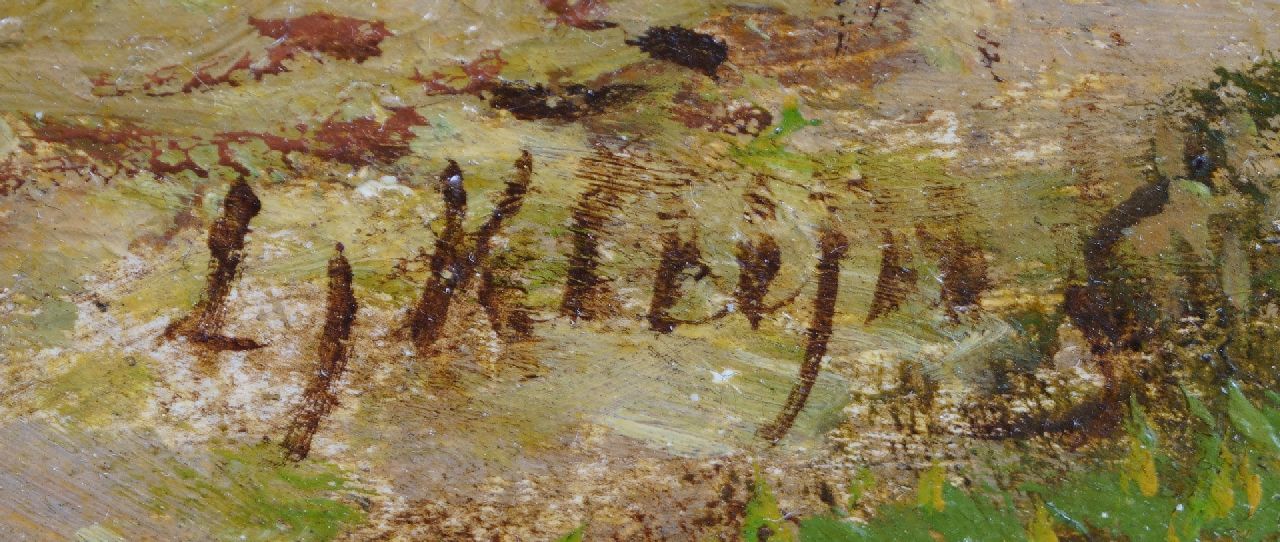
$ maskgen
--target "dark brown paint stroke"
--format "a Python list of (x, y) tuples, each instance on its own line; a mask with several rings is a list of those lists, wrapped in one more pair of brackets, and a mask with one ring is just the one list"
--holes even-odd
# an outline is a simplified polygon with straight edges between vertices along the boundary
[(642, 190), (627, 174), (642, 169), (602, 147), (598, 147), (594, 156), (584, 158), (577, 173), (588, 181), (588, 186), (576, 201), (571, 213), (571, 249), (566, 272), (566, 282), (560, 306), (561, 315), (577, 320), (592, 320), (600, 316), (602, 305), (609, 294), (607, 280), (599, 276), (600, 238), (606, 234), (607, 227), (622, 207), (624, 197)]
[(667, 232), (662, 237), (662, 248), (659, 264), (655, 274), (650, 308), (646, 317), (651, 329), (660, 333), (669, 333), (675, 329), (677, 322), (668, 312), (678, 301), (681, 294), (681, 284), (688, 269), (697, 269), (697, 273), (692, 278), (697, 281), (709, 274), (709, 269), (701, 260), (701, 253), (695, 239), (685, 240), (676, 232)]
[(781, 250), (773, 236), (766, 234), (761, 234), (754, 239), (739, 241), (735, 255), (739, 268), (739, 275), (734, 297), (737, 304), (737, 310), (745, 316), (752, 329), (756, 330), (768, 308), (764, 305), (764, 299), (768, 293), (772, 282), (780, 271), (782, 259)]
[(526, 290), (520, 286), (506, 283), (487, 265), (480, 273), (480, 281), (477, 291), (477, 300), (484, 310), (493, 330), (500, 335), (516, 339), (524, 339), (532, 336), (534, 320), (529, 309), (524, 305), (523, 300)]
[(571, 210), (571, 251), (568, 261), (566, 283), (560, 307), (560, 314), (576, 320), (592, 320), (602, 315), (612, 303), (607, 278), (601, 277), (598, 271), (601, 239), (607, 235), (612, 224), (616, 222), (624, 211), (626, 204), (644, 194), (653, 194), (656, 190), (673, 191), (685, 185), (684, 179), (667, 179), (652, 160), (643, 164), (631, 157), (615, 153), (602, 145), (598, 145), (595, 153), (583, 158), (576, 173), (589, 183)]
[(328, 263), (329, 288), (324, 325), (320, 338), (318, 350), (318, 362), (314, 369), (282, 442), (289, 459), (299, 462), (308, 456), (313, 438), (323, 420), (338, 402), (335, 386), (345, 371), (349, 355), (348, 342), (358, 307), (352, 287), (353, 271), (343, 252), (343, 245), (339, 242), (335, 247), (336, 254)]
[(245, 180), (237, 179), (224, 199), (222, 216), (210, 226), (207, 243), (210, 253), (210, 271), (207, 279), (205, 292), (188, 316), (169, 325), (164, 332), (165, 338), (172, 339), (181, 336), (216, 350), (251, 350), (264, 346), (250, 339), (227, 337), (221, 334), (224, 321), (226, 300), (231, 290), (244, 255), (245, 238), (250, 231), (249, 222), (261, 211), (261, 202)]
[(518, 81), (505, 81), (492, 86), (488, 91), (490, 106), (511, 112), (518, 120), (550, 119), (568, 121), (602, 113), (611, 108), (629, 102), (643, 90), (641, 86), (626, 84), (607, 85), (592, 89), (579, 83), (557, 88), (548, 87), (540, 83), (534, 84)]
[(434, 343), (444, 323), (453, 295), (464, 280), (463, 269), (465, 262), (459, 253), (464, 250), (465, 236), (462, 222), (466, 213), (467, 195), (462, 185), (462, 173), (456, 162), (451, 160), (439, 177), (445, 206), (444, 227), (437, 237), (430, 262), (430, 274), (422, 295), (410, 318), (410, 330), (415, 344), (421, 347)]
[(1106, 213), (1084, 246), (1084, 264), (1087, 275), (1085, 283), (1069, 286), (1064, 293), (1064, 309), (1076, 326), (1080, 328), (1096, 354), (1103, 354), (1128, 342), (1124, 337), (1137, 333), (1138, 323), (1126, 299), (1114, 299), (1111, 290), (1118, 267), (1115, 261), (1114, 248), (1125, 235), (1125, 230), (1136, 225), (1142, 220), (1160, 213), (1169, 201), (1170, 180), (1161, 178), (1135, 189), (1128, 198)]
[(915, 290), (918, 274), (916, 270), (907, 267), (911, 259), (911, 255), (903, 240), (893, 234), (891, 230), (884, 228), (882, 232), (882, 258), (876, 285), (868, 315), (863, 323), (868, 324), (876, 319), (896, 311), (907, 296)]
[(831, 226), (825, 226), (819, 240), (819, 259), (816, 265), (818, 286), (815, 293), (812, 318), (807, 333), (807, 343), (797, 381), (788, 396), (783, 408), (772, 422), (760, 428), (757, 435), (768, 441), (775, 442), (786, 436), (797, 417), (804, 407), (820, 372), (822, 360), (826, 355), (828, 344), (832, 335), (834, 317), (839, 287), (840, 261), (848, 250), (848, 239)]
[(447, 319), (449, 309), (455, 295), (468, 287), (478, 268), (484, 265), (491, 249), (491, 238), (500, 231), (506, 220), (517, 213), (521, 207), (532, 179), (532, 157), (525, 150), (516, 162), (516, 175), (508, 181), (502, 197), (488, 219), (473, 236), (473, 240), (469, 243), (462, 222), (466, 215), (467, 195), (462, 183), (462, 173), (456, 162), (451, 161), (439, 177), (446, 208), (444, 228), (436, 240), (430, 264), (430, 275), (419, 302), (411, 311), (409, 326), (413, 341), (420, 352), (424, 352), (436, 342)]
[(956, 320), (963, 314), (979, 307), (983, 292), (992, 287), (988, 277), (988, 266), (981, 247), (956, 233), (942, 245), (944, 250), (939, 260), (939, 267), (942, 274), (941, 297), (949, 318)]
[(575, 319), (592, 320), (597, 316), (593, 298), (599, 297), (604, 283), (597, 274), (600, 254), (597, 236), (606, 220), (605, 216), (596, 212), (595, 207), (613, 197), (609, 192), (598, 187), (589, 190), (582, 195), (572, 213), (570, 230), (572, 234), (572, 246), (566, 273), (566, 283), (560, 309), (561, 314)]
[(651, 27), (638, 38), (626, 40), (626, 44), (638, 47), (655, 59), (669, 62), (695, 70), (713, 78), (718, 68), (728, 57), (728, 48), (724, 41), (714, 36), (693, 31), (677, 25), (666, 27)]

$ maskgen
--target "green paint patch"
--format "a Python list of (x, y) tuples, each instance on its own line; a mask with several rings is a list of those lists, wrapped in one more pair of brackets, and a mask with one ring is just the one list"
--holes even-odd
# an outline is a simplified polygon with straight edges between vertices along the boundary
[(585, 533), (586, 525), (582, 525), (558, 539), (558, 542), (583, 542)]
[[(1131, 400), (1126, 436), (1133, 444), (1129, 452), (1082, 467), (1062, 480), (1047, 484), (1025, 483), (1013, 491), (982, 485), (966, 492), (949, 484), (938, 466), (922, 472), (916, 498), (879, 505), (868, 522), (862, 525), (842, 518), (839, 510), (800, 520), (801, 542), (897, 540), (923, 540), (965, 541), (1091, 539), (1144, 541), (1239, 540), (1271, 540), (1280, 535), (1280, 465), (1271, 451), (1271, 436), (1280, 430), (1280, 395), (1266, 392), (1267, 404), (1259, 405), (1245, 396), (1234, 383), (1225, 390), (1224, 413), (1215, 416), (1203, 402), (1187, 395), (1191, 415), (1207, 424), (1209, 431), (1200, 435), (1199, 453), (1188, 461), (1160, 451), (1158, 439), (1142, 408)], [(742, 538), (754, 541), (747, 527), (766, 524), (778, 515), (777, 501), (758, 480)], [(861, 474), (851, 483), (850, 508), (854, 505), (871, 482)], [(1154, 485), (1154, 468), (1170, 483)], [(1152, 476), (1151, 485), (1142, 488), (1142, 476)], [(1141, 450), (1136, 472), (1133, 449)]]
[(828, 515), (821, 515), (804, 519), (800, 525), (800, 541), (805, 542), (843, 542), (863, 539), (867, 535), (859, 526), (847, 520)]
[(1265, 126), (1270, 119), (1280, 114), (1280, 60), (1272, 55), (1243, 70), (1231, 70), (1221, 67), (1214, 70), (1219, 80), (1210, 83), (1207, 87), (1190, 91), (1190, 98), (1212, 114), (1225, 114), (1229, 106), (1223, 96), (1223, 89), (1234, 87), (1232, 94), (1243, 94), (1244, 108), (1253, 119), (1255, 124)]
[[(1265, 441), (1259, 442), (1249, 438), (1227, 438), (1204, 403), (1187, 394), (1189, 412), (1209, 427), (1210, 431), (1200, 436), (1198, 457), (1186, 463), (1160, 453), (1156, 457), (1163, 478), (1171, 483), (1149, 488), (1134, 487), (1134, 456), (1132, 452), (1112, 466), (1105, 463), (1090, 468), (1055, 486), (1028, 484), (1023, 488), (1039, 497), (1058, 525), (1086, 536), (1134, 540), (1169, 540), (1224, 539), (1265, 540), (1280, 534), (1280, 507), (1275, 504), (1275, 496), (1280, 496), (1280, 465), (1257, 459), (1268, 448)], [(1228, 387), (1227, 415), (1250, 420), (1245, 423), (1249, 430), (1264, 433), (1280, 427), (1265, 420), (1269, 407), (1257, 407), (1232, 385)], [(1149, 453), (1156, 453), (1157, 441), (1141, 409), (1134, 402), (1127, 425), (1130, 440)], [(1269, 503), (1264, 500), (1263, 495), (1272, 496)]]
[(970, 494), (944, 482), (940, 486), (940, 501), (926, 505), (899, 503), (882, 507), (864, 529), (857, 531), (859, 538), (846, 538), (842, 540), (890, 540), (1003, 541), (1025, 539), (1024, 529), (1007, 496), (991, 490)]
[(173, 488), (152, 488), (153, 495), (157, 497), (156, 507), (160, 509), (177, 501), (183, 506), (198, 507), (222, 517), (226, 526), (218, 537), (227, 540), (269, 541), (281, 540), (317, 542), (332, 540), (348, 528), (364, 521), (364, 513), (354, 504), (336, 499), (337, 495), (363, 493), (360, 489), (351, 487), (341, 472), (332, 465), (309, 461), (294, 464), (286, 461), (280, 448), (272, 444), (263, 444), (216, 451), (211, 470), (203, 475), (185, 466), (175, 469), (176, 481)]
[(1208, 198), (1212, 197), (1212, 192), (1208, 186), (1202, 183), (1180, 178), (1176, 183), (1177, 188), (1181, 190), (1201, 198)]
[(8, 344), (27, 343), (38, 348), (42, 347), (66, 345), (69, 341), (69, 336), (78, 317), (78, 310), (75, 304), (61, 299), (46, 298), (42, 301), (34, 298), (24, 296), (16, 300), (27, 309), (15, 317), (11, 325), (14, 329), (0, 333), (0, 338), (9, 339), (11, 334), (14, 340)]
[(147, 366), (146, 359), (136, 355), (125, 355), (113, 352), (76, 354), (71, 357), (71, 367), (61, 374), (38, 387), (39, 408), (54, 410), (74, 423), (92, 427), (104, 426), (114, 421), (126, 421), (136, 418), (138, 412), (144, 407), (153, 382), (153, 376)]
[(784, 519), (776, 498), (763, 475), (757, 467), (752, 496), (747, 504), (742, 531), (742, 537), (745, 542), (762, 542), (766, 540), (773, 542), (794, 542), (796, 539), (789, 522)]
[(754, 138), (744, 146), (733, 146), (730, 151), (730, 157), (745, 167), (762, 171), (784, 172), (788, 171), (809, 175), (814, 171), (816, 164), (812, 158), (788, 150), (785, 145), (785, 139), (792, 134), (806, 127), (821, 125), (821, 120), (806, 119), (800, 111), (797, 101), (791, 100), (784, 105), (778, 122), (773, 127)]

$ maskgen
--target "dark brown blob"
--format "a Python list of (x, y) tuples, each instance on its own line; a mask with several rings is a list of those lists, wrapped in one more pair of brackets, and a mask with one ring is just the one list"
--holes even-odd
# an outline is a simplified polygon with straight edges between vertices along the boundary
[(833, 329), (833, 323), (839, 287), (840, 261), (848, 250), (848, 239), (829, 225), (823, 228), (819, 241), (819, 259), (816, 266), (818, 286), (815, 293), (812, 317), (807, 333), (807, 343), (797, 381), (787, 398), (783, 408), (772, 422), (760, 428), (757, 435), (771, 443), (780, 440), (788, 433), (796, 418), (804, 407), (810, 393), (817, 380)]
[(882, 230), (882, 259), (876, 285), (868, 315), (864, 323), (868, 324), (878, 318), (892, 313), (897, 310), (906, 297), (916, 289), (917, 270), (907, 267), (911, 259), (911, 254), (905, 246), (905, 241), (886, 228)]
[(724, 41), (714, 36), (693, 31), (677, 25), (668, 27), (651, 27), (639, 38), (626, 40), (626, 44), (638, 47), (655, 59), (671, 62), (700, 72), (709, 76), (714, 77), (718, 68), (728, 57), (728, 48)]
[(925, 253), (937, 259), (941, 285), (940, 297), (948, 316), (954, 323), (962, 315), (979, 308), (981, 296), (991, 285), (987, 275), (988, 267), (982, 247), (976, 242), (969, 239), (959, 228), (945, 227), (931, 229), (920, 224), (916, 229), (916, 235)]
[(531, 84), (523, 82), (502, 82), (489, 89), (489, 102), (492, 107), (509, 111), (519, 120), (551, 119), (567, 121), (602, 113), (608, 109), (628, 102), (642, 91), (641, 86), (624, 84), (608, 85), (593, 89), (580, 84), (572, 84), (555, 90), (542, 84)]
[(701, 260), (701, 253), (695, 239), (683, 240), (676, 232), (668, 232), (662, 236), (662, 248), (659, 264), (655, 274), (652, 297), (647, 319), (651, 329), (660, 333), (669, 333), (676, 327), (677, 321), (670, 316), (669, 312), (679, 299), (681, 294), (681, 284), (687, 270), (693, 269), (698, 270), (692, 277), (695, 281), (705, 277), (711, 271)]
[(833, 489), (827, 481), (823, 480), (819, 482), (818, 489), (818, 499), (829, 507), (834, 508), (838, 506)]
[(294, 412), (282, 443), (289, 459), (296, 461), (304, 460), (309, 453), (312, 440), (322, 421), (337, 403), (336, 383), (341, 377), (346, 367), (349, 353), (347, 345), (358, 307), (352, 288), (353, 273), (350, 265), (343, 253), (343, 245), (339, 243), (335, 245), (336, 255), (328, 262), (329, 290), (325, 318), (318, 349), (318, 362), (303, 393), (301, 402)]
[(998, 50), (1001, 44), (988, 37), (984, 31), (979, 31), (976, 36), (986, 45), (981, 45), (977, 47), (982, 59), (982, 64), (989, 72), (995, 82), (1003, 82), (1003, 79), (996, 74), (994, 70), (994, 65), (1002, 60)]
[(444, 228), (437, 238), (430, 263), (430, 275), (420, 300), (410, 313), (409, 326), (415, 346), (423, 353), (435, 343), (445, 322), (454, 296), (467, 288), (479, 268), (483, 268), (491, 250), (491, 240), (501, 229), (507, 219), (515, 215), (520, 209), (532, 179), (532, 157), (525, 150), (516, 162), (516, 174), (507, 184), (502, 197), (486, 222), (468, 239), (462, 224), (466, 214), (467, 194), (462, 183), (462, 172), (453, 160), (439, 177), (446, 209)]
[(207, 242), (211, 257), (209, 273), (204, 294), (188, 316), (169, 325), (164, 332), (165, 338), (172, 339), (181, 336), (215, 350), (248, 350), (264, 346), (250, 339), (226, 337), (221, 334), (225, 313), (225, 302), (231, 290), (243, 257), (245, 238), (250, 230), (249, 223), (261, 210), (261, 202), (244, 179), (237, 179), (233, 184), (224, 200), (222, 216), (210, 226)]
[(736, 258), (739, 268), (739, 277), (734, 297), (740, 311), (747, 319), (752, 329), (757, 329), (767, 308), (764, 304), (764, 298), (768, 294), (770, 286), (781, 268), (781, 250), (773, 236), (766, 234), (762, 234), (754, 239), (740, 241), (737, 246)]
[(359, 63), (371, 57), (381, 56), (382, 52), (379, 46), (384, 39), (392, 35), (383, 22), (366, 20), (318, 12), (295, 18), (275, 19), (259, 19), (251, 17), (248, 22), (263, 36), (276, 39), (281, 46), (297, 48), (304, 51), (322, 53), (341, 60), (351, 60)]
[(545, 9), (557, 16), (557, 23), (587, 31), (594, 31), (617, 27), (616, 23), (599, 19), (599, 12), (603, 11), (604, 0), (581, 0), (571, 3), (567, 0), (539, 0)]

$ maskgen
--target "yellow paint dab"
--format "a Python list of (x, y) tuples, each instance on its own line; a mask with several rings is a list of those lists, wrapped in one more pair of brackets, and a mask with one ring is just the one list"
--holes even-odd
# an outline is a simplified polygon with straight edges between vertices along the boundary
[(1240, 483), (1243, 488), (1251, 517), (1255, 513), (1261, 501), (1262, 495), (1261, 478), (1259, 474), (1252, 472), (1250, 459), (1247, 455), (1241, 459), (1239, 466), (1238, 473)]
[(1058, 538), (1054, 530), (1054, 525), (1047, 509), (1042, 502), (1037, 499), (1035, 505), (1035, 509), (1033, 518), (1027, 529), (1027, 535), (1029, 542), (1058, 542)]
[(940, 512), (945, 509), (945, 502), (943, 498), (943, 486), (945, 482), (945, 470), (939, 465), (935, 464), (920, 475), (918, 493), (918, 505), (927, 508)]
[(1158, 479), (1154, 455), (1150, 449), (1136, 438), (1130, 438), (1131, 445), (1129, 453), (1125, 463), (1123, 478), (1123, 484), (1127, 491), (1130, 482), (1134, 482), (1143, 496), (1150, 497), (1155, 495), (1158, 490)]

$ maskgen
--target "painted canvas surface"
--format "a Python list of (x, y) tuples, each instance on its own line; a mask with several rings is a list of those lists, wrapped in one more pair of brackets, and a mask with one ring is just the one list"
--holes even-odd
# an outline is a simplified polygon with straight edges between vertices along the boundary
[(1280, 63), (1280, 2), (1256, 0), (378, 0), (8, 0), (0, 4), (0, 541), (644, 541), (1279, 540), (1280, 534)]

